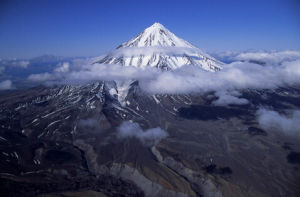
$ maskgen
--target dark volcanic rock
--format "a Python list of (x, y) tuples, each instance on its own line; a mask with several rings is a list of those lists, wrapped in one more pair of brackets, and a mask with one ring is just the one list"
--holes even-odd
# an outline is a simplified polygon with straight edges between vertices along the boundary
[(191, 107), (184, 108), (180, 108), (178, 113), (181, 117), (189, 119), (209, 120), (216, 120), (219, 118), (227, 119), (233, 117), (240, 117), (244, 115), (250, 115), (248, 114), (250, 113), (245, 110), (237, 108), (233, 108), (217, 106), (210, 106), (194, 105), (189, 106)]
[(217, 169), (216, 170), (216, 165), (215, 164), (211, 164), (209, 165), (204, 168), (206, 172), (212, 174), (210, 173), (214, 173)]
[(72, 154), (73, 153), (57, 150), (50, 150), (46, 152), (44, 158), (45, 156), (45, 159), (55, 163), (60, 164), (71, 162), (77, 158)]
[(232, 171), (230, 167), (223, 167), (219, 169), (219, 173), (222, 174), (232, 174)]
[(300, 152), (290, 152), (287, 157), (288, 162), (294, 164), (300, 164)]
[(262, 129), (255, 127), (249, 127), (248, 130), (249, 135), (253, 136), (258, 135), (267, 136), (266, 130), (265, 132), (263, 129)]
[[(36, 177), (31, 179), (27, 179), (27, 181), (14, 179), (10, 179), (0, 178), (0, 196), (19, 197), (19, 196), (30, 197), (34, 197), (43, 194), (51, 193), (56, 192), (71, 191), (76, 191), (86, 189), (97, 191), (101, 192), (108, 196), (115, 197), (113, 196), (132, 197), (140, 197), (144, 196), (143, 192), (131, 183), (115, 178), (111, 176), (101, 176), (97, 178), (93, 176), (88, 176), (79, 178), (67, 179), (62, 179), (62, 177), (55, 177), (51, 178), (47, 175), (44, 177)], [(47, 180), (44, 179), (47, 177)]]

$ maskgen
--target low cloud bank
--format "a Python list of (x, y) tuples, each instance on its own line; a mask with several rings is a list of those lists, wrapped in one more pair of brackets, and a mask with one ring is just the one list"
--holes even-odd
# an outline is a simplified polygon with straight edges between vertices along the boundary
[(286, 61), (295, 61), (295, 60), (300, 58), (300, 52), (296, 51), (283, 51), (279, 52), (255, 52), (241, 53), (237, 55), (234, 59), (236, 60), (240, 60), (249, 61), (249, 60), (261, 62), (269, 64), (279, 64)]
[(156, 144), (162, 139), (168, 136), (168, 133), (160, 128), (159, 127), (155, 128), (148, 129), (146, 130), (142, 130), (138, 123), (133, 123), (126, 121), (121, 124), (121, 125), (118, 129), (117, 133), (117, 137), (120, 139), (131, 138), (136, 138), (141, 141), (144, 145), (151, 146)]
[(131, 66), (125, 67), (120, 65), (108, 64), (90, 64), (84, 63), (82, 65), (70, 68), (69, 72), (57, 72), (55, 71), (51, 73), (47, 73), (33, 74), (28, 77), (28, 80), (38, 82), (36, 81), (43, 82), (59, 84), (76, 84), (85, 83), (96, 80), (103, 80), (107, 81), (116, 80), (128, 80), (132, 79), (143, 80), (147, 80), (154, 77), (162, 72), (155, 68), (150, 68), (142, 69)]
[[(300, 52), (294, 51), (282, 51), (284, 52), (263, 53), (255, 52), (250, 53), (234, 54), (236, 59), (248, 58), (252, 59), (255, 57), (257, 61), (263, 59), (271, 62), (263, 66), (255, 63), (237, 61), (223, 65), (223, 69), (217, 72), (208, 72), (197, 66), (187, 65), (171, 71), (162, 71), (156, 68), (148, 67), (143, 69), (131, 66), (125, 66), (110, 64), (93, 64), (93, 59), (80, 59), (76, 61), (58, 63), (52, 72), (48, 72), (36, 74), (31, 74), (27, 79), (35, 83), (56, 84), (80, 84), (98, 80), (113, 81), (117, 81), (138, 80), (141, 88), (150, 93), (168, 93), (172, 94), (193, 93), (201, 93), (209, 91), (214, 91), (215, 95), (218, 99), (212, 103), (215, 105), (225, 105), (234, 104), (243, 105), (249, 102), (236, 92), (242, 89), (275, 89), (279, 87), (300, 85)], [(139, 53), (138, 51), (126, 49), (130, 54)], [(154, 50), (150, 47), (149, 51)]]
[(286, 50), (288, 51), (257, 51), (239, 52), (227, 51), (225, 52), (213, 53), (213, 56), (220, 60), (229, 63), (227, 62), (242, 61), (250, 61), (263, 64), (273, 65), (280, 64), (287, 61), (296, 61), (294, 60), (300, 59), (300, 52), (298, 51)]
[(25, 60), (20, 60), (13, 59), (9, 60), (0, 60), (0, 66), (7, 67), (14, 67), (25, 68), (23, 69), (27, 68), (30, 63), (29, 61)]
[(262, 108), (257, 111), (257, 118), (260, 126), (265, 129), (269, 129), (275, 131), (279, 131), (287, 135), (298, 136), (300, 136), (300, 110), (296, 110), (292, 112), (289, 116), (280, 114), (278, 112)]
[(183, 93), (207, 91), (219, 91), (250, 88), (257, 89), (271, 89), (288, 85), (300, 85), (300, 60), (291, 62), (286, 62), (280, 66), (262, 66), (255, 64), (244, 62), (235, 62), (227, 65), (220, 71), (214, 73), (210, 72), (205, 72), (194, 66), (189, 66), (183, 67), (172, 72), (163, 72), (145, 83), (140, 83), (145, 90), (158, 93)]
[(6, 80), (1, 82), (0, 83), (0, 90), (8, 90), (13, 89), (13, 85), (11, 80)]
[(68, 73), (70, 67), (76, 68), (79, 63), (84, 63), (82, 62), (88, 58), (66, 58), (46, 55), (30, 59), (0, 59), (0, 82), (6, 80), (10, 80), (13, 85), (13, 89), (23, 89), (34, 86), (49, 80), (54, 80), (56, 76), (53, 75), (53, 73)]
[(151, 93), (186, 93), (212, 91), (223, 91), (249, 88), (258, 89), (271, 89), (288, 85), (300, 85), (300, 60), (289, 62), (285, 62), (280, 65), (272, 66), (270, 65), (266, 66), (245, 62), (235, 62), (225, 65), (221, 71), (215, 72), (207, 72), (200, 68), (200, 67), (188, 65), (172, 71), (164, 72), (155, 68), (147, 68), (143, 69), (131, 66), (126, 67), (118, 65), (92, 64), (84, 64), (75, 68), (66, 69), (66, 72), (62, 72), (44, 73), (31, 75), (27, 78), (32, 81), (45, 81), (49, 83), (73, 84), (84, 83), (96, 80), (129, 80), (134, 79), (139, 80), (139, 83), (142, 89)]

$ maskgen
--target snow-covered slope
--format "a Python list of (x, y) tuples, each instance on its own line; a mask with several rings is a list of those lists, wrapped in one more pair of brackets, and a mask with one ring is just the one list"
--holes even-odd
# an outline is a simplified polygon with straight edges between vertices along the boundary
[(129, 41), (120, 45), (118, 48), (129, 47), (140, 47), (163, 46), (168, 47), (172, 46), (177, 47), (186, 47), (193, 48), (194, 46), (186, 41), (182, 39), (177, 37), (176, 35), (171, 32), (161, 24), (159, 23), (154, 23), (154, 24), (146, 29), (136, 37)]
[(162, 25), (158, 23), (155, 23), (146, 29), (136, 37), (131, 40), (120, 45), (117, 49), (95, 63), (114, 64), (120, 64), (126, 66), (134, 66), (143, 68), (148, 66), (155, 67), (167, 70), (179, 68), (184, 65), (191, 65), (191, 64), (199, 66), (204, 69), (210, 71), (216, 71), (221, 69), (223, 63), (210, 56), (188, 42), (178, 37)]

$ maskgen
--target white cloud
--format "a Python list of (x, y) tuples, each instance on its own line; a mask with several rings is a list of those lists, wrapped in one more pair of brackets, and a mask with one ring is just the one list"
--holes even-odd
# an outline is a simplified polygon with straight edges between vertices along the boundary
[(235, 91), (220, 91), (215, 93), (215, 94), (218, 98), (217, 100), (213, 101), (212, 105), (213, 104), (219, 106), (225, 106), (231, 104), (240, 105), (244, 105), (249, 103), (250, 102), (246, 99), (244, 98), (240, 98), (238, 97), (242, 95), (239, 92)]
[(60, 63), (56, 66), (58, 67), (53, 71), (56, 72), (60, 72), (64, 73), (69, 71), (70, 64), (68, 63), (70, 62), (62, 62), (64, 63)]
[(51, 80), (55, 78), (56, 77), (52, 74), (48, 73), (42, 73), (40, 74), (31, 74), (28, 78), (28, 80), (35, 82), (43, 82)]
[(6, 80), (1, 82), (0, 83), (0, 90), (6, 90), (13, 89), (12, 81), (10, 80)]
[(18, 61), (20, 62), (15, 62), (15, 65), (18, 66), (22, 67), (23, 68), (27, 68), (30, 63), (29, 61)]
[(130, 138), (135, 138), (139, 139), (142, 143), (148, 146), (149, 146), (153, 145), (157, 143), (162, 139), (168, 136), (168, 133), (160, 128), (159, 127), (155, 128), (148, 129), (144, 131), (142, 129), (139, 125), (138, 123), (132, 123), (127, 121), (122, 123), (117, 132), (117, 136), (119, 139)]
[(257, 89), (270, 89), (287, 85), (300, 84), (300, 60), (292, 62), (287, 62), (280, 66), (262, 66), (255, 64), (244, 62), (236, 62), (226, 65), (221, 71), (213, 73), (209, 72), (205, 72), (194, 66), (188, 66), (175, 70), (172, 72), (163, 72), (153, 78), (145, 83), (141, 82), (142, 87), (146, 90), (153, 92), (164, 93), (183, 93), (194, 92), (209, 91), (213, 90), (216, 91), (240, 89), (250, 88)]
[[(156, 75), (161, 72), (161, 71), (155, 68), (147, 68), (142, 70), (142, 69), (131, 66), (125, 67), (120, 65), (116, 65), (110, 64), (109, 65), (103, 64), (89, 64), (85, 65), (82, 65), (81, 68), (77, 68), (76, 70), (73, 70), (65, 74), (64, 77), (66, 83), (77, 83), (86, 82), (94, 80), (128, 80), (132, 79), (145, 80), (152, 78)], [(57, 75), (56, 75), (56, 77), (62, 77)]]
[(293, 111), (290, 115), (290, 116), (279, 114), (278, 112), (262, 108), (257, 111), (257, 118), (260, 126), (265, 129), (269, 129), (271, 131), (279, 131), (285, 134), (290, 135), (296, 136), (300, 136), (300, 111), (298, 110)]

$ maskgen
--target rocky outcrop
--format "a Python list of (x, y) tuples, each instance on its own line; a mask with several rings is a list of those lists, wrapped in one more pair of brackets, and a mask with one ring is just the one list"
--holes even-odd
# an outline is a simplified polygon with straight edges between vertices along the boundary
[(155, 146), (154, 145), (151, 149), (157, 160), (164, 164), (179, 174), (184, 177), (191, 183), (193, 184), (195, 188), (194, 188), (197, 192), (206, 197), (221, 197), (223, 196), (216, 186), (210, 179), (206, 178), (199, 173), (187, 168), (182, 164), (174, 160), (173, 158), (169, 157), (163, 158), (159, 151), (157, 150)]

